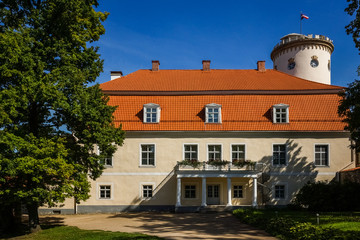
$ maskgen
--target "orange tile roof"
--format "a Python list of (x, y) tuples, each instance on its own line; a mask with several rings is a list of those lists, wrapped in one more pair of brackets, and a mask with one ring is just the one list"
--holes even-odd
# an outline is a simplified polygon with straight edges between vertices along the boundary
[(194, 70), (161, 70), (157, 71), (145, 70), (139, 70), (128, 75), (102, 84), (100, 85), (103, 91), (128, 91), (132, 92), (137, 91), (150, 92), (155, 91), (159, 92), (174, 91), (215, 91), (238, 90), (296, 90), (341, 89), (342, 87), (318, 83), (301, 79), (276, 70), (267, 70), (263, 73), (256, 70), (223, 70), (211, 69), (210, 71)]
[[(109, 105), (119, 105), (118, 109), (114, 113), (116, 125), (122, 124), (124, 130), (129, 131), (343, 131), (345, 125), (341, 120), (337, 113), (337, 106), (340, 98), (335, 94), (310, 94), (308, 95), (198, 95), (176, 96), (110, 96)], [(222, 105), (222, 124), (205, 124), (205, 119), (204, 106), (210, 103), (214, 103)], [(272, 124), (271, 111), (272, 106), (280, 103), (289, 104), (289, 123), (281, 124)], [(161, 105), (161, 116), (160, 123), (143, 123), (143, 104), (154, 103)]]
[[(254, 70), (212, 70), (208, 71), (196, 70), (161, 70), (157, 71), (145, 70), (139, 70), (126, 76), (104, 83), (100, 86), (104, 92), (110, 95), (109, 105), (116, 105), (120, 106), (114, 113), (116, 126), (122, 124), (124, 130), (129, 131), (344, 131), (344, 124), (336, 112), (340, 97), (336, 94), (342, 87), (323, 84), (309, 81), (286, 74), (276, 70), (268, 70), (261, 72)], [(204, 106), (210, 103), (222, 104), (222, 124), (206, 124)], [(289, 105), (289, 123), (281, 124), (272, 124), (271, 106), (281, 103)], [(143, 123), (143, 106), (147, 103), (159, 104), (161, 108), (160, 123)]]
[(354, 168), (348, 169), (340, 171), (341, 172), (348, 172), (360, 170), (360, 167), (356, 167)]

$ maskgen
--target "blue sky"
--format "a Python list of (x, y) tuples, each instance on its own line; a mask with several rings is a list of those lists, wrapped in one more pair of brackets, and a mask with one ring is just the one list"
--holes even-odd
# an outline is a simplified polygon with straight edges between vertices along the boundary
[(160, 60), (160, 69), (202, 69), (202, 60), (207, 59), (211, 60), (211, 69), (255, 69), (257, 60), (266, 60), (266, 68), (273, 68), (270, 54), (273, 48), (285, 34), (300, 32), (299, 16), (301, 11), (311, 18), (302, 21), (302, 34), (319, 34), (327, 36), (332, 39), (335, 47), (332, 57), (332, 84), (346, 86), (355, 79), (359, 79), (356, 71), (360, 61), (359, 51), (355, 47), (351, 36), (346, 35), (345, 27), (353, 18), (343, 12), (347, 5), (346, 0), (304, 0), (300, 1), (268, 0), (254, 0), (250, 1), (232, 0), (180, 0), (100, 0), (100, 5), (97, 10), (109, 12), (109, 17), (104, 23), (106, 32), (96, 44), (100, 47), (101, 58), (104, 59), (104, 71), (97, 80), (99, 84), (110, 80), (110, 71), (122, 71), (126, 75), (139, 69), (151, 69), (151, 60)]

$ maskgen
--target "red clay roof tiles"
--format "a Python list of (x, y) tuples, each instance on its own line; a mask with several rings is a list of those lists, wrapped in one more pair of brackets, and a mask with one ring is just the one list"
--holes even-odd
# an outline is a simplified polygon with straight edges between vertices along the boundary
[[(325, 94), (321, 95), (211, 95), (189, 96), (110, 96), (109, 105), (118, 105), (119, 107), (114, 113), (116, 125), (122, 124), (124, 130), (131, 131), (342, 131), (345, 125), (337, 115), (337, 105), (340, 98), (335, 94)], [(205, 117), (204, 106), (210, 103), (222, 104), (222, 124), (205, 124)], [(143, 123), (143, 115), (142, 108), (145, 103), (156, 103), (160, 105), (161, 109), (161, 116), (160, 123)], [(281, 124), (276, 124), (272, 123), (271, 110), (272, 106), (281, 103), (289, 104), (289, 123)]]
[(160, 70), (154, 72), (150, 70), (139, 70), (124, 77), (120, 78), (101, 84), (101, 88), (105, 91), (210, 91), (233, 90), (294, 90), (317, 89), (341, 89), (341, 87), (322, 84), (306, 80), (289, 75), (276, 70), (267, 70), (263, 73), (256, 70), (212, 70), (208, 71), (196, 70)]
[[(274, 70), (268, 70), (261, 72), (254, 70), (212, 70), (205, 72), (198, 70), (160, 70), (156, 72), (149, 70), (140, 70), (123, 77), (101, 84), (102, 91), (111, 93), (109, 104), (119, 106), (114, 114), (116, 126), (122, 124), (124, 130), (129, 131), (343, 131), (345, 125), (337, 113), (337, 108), (340, 97), (335, 93), (343, 87), (322, 84), (305, 80)], [(222, 124), (205, 124), (205, 104), (214, 103), (222, 105)], [(147, 103), (155, 103), (160, 105), (161, 109), (160, 123), (143, 123), (143, 106)], [(282, 103), (289, 105), (289, 123), (279, 124), (273, 124), (271, 110), (273, 105)], [(266, 94), (215, 94), (210, 91), (221, 91), (234, 90), (264, 90)], [(273, 94), (278, 90), (301, 90), (297, 95)], [(176, 96), (165, 92), (192, 92), (195, 91), (202, 91), (204, 95), (182, 94)], [(312, 94), (300, 93), (304, 90), (319, 90), (322, 93)], [(148, 92), (164, 92), (164, 94), (149, 96)], [(322, 92), (324, 90), (335, 90), (334, 94)], [(144, 94), (131, 95), (131, 92), (143, 92)], [(127, 95), (116, 95), (120, 93), (127, 92)]]

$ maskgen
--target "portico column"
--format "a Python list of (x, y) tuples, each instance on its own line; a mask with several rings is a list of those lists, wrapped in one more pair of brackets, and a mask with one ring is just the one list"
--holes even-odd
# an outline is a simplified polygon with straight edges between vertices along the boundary
[(177, 177), (177, 190), (176, 203), (176, 207), (182, 206), (181, 205), (181, 178), (179, 177)]
[(231, 191), (231, 179), (229, 176), (227, 179), (227, 185), (228, 201), (227, 206), (232, 206)]
[(206, 201), (206, 177), (202, 177), (202, 197), (201, 206), (207, 206)]
[(253, 201), (252, 205), (253, 207), (257, 207), (257, 178), (254, 177), (253, 180)]

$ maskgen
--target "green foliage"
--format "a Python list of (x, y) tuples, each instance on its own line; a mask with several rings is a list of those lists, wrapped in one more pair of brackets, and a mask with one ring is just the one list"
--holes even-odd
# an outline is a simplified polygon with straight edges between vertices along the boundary
[(100, 239), (103, 240), (112, 239), (125, 240), (129, 239), (156, 240), (161, 238), (138, 233), (133, 233), (113, 232), (97, 230), (82, 230), (76, 227), (64, 226), (55, 227), (44, 230), (38, 233), (32, 234), (22, 237), (22, 239), (45, 240), (51, 239), (54, 240), (62, 240), (66, 239), (71, 240), (85, 239), (90, 240), (96, 240)]
[(190, 166), (194, 168), (198, 168), (198, 169), (204, 164), (196, 159), (188, 159), (186, 160), (185, 160), (178, 162), (178, 165), (181, 166)]
[(230, 163), (229, 162), (229, 161), (218, 159), (214, 159), (216, 160), (211, 160), (206, 163), (209, 164), (209, 165), (218, 167), (225, 166)]
[(355, 43), (356, 49), (357, 47), (360, 51), (360, 0), (347, 0), (347, 1), (349, 4), (345, 11), (346, 12), (351, 16), (355, 15), (355, 19), (352, 20), (345, 28), (346, 28), (346, 32), (348, 35), (352, 35), (353, 39), (353, 40)]
[[(113, 125), (113, 113), (116, 108), (107, 105), (109, 98), (103, 95), (98, 85), (93, 85), (102, 70), (103, 63), (94, 44), (105, 31), (102, 24), (108, 13), (96, 12), (97, 0), (36, 0), (1, 0), (0, 5), (0, 154), (0, 204), (4, 206), (16, 203), (22, 203), (34, 209), (44, 204), (53, 206), (68, 197), (74, 197), (78, 201), (88, 199), (90, 186), (88, 177), (95, 179), (100, 176), (103, 168), (99, 160), (114, 153), (117, 145), (122, 145), (125, 132)], [(96, 144), (101, 151), (100, 157), (96, 153)]]
[(301, 188), (299, 192), (296, 196), (294, 202), (297, 205), (302, 206), (307, 208), (311, 211), (345, 211), (356, 210), (360, 209), (358, 203), (360, 200), (360, 184), (356, 183), (349, 182), (342, 184), (335, 182), (328, 183), (324, 182), (315, 182), (311, 183), (309, 182)]
[(277, 212), (285, 216), (280, 217), (276, 216), (279, 214), (274, 214), (274, 210), (237, 209), (233, 211), (233, 214), (243, 222), (266, 230), (270, 234), (284, 240), (310, 240), (314, 239), (321, 240), (356, 240), (360, 239), (359, 231), (344, 231), (331, 227), (325, 227), (320, 225), (316, 225), (310, 222), (305, 222), (312, 218), (307, 213), (307, 217), (303, 216), (302, 219), (296, 218), (300, 215), (303, 215), (303, 212), (289, 212), (285, 210)]
[[(351, 133), (351, 137), (354, 142), (351, 146), (357, 150), (357, 152), (360, 152), (360, 94), (360, 80), (355, 80), (354, 82), (350, 83), (347, 89), (339, 94), (341, 97), (340, 104), (338, 110), (340, 116), (344, 117), (344, 120), (347, 124), (346, 130), (349, 130)], [(356, 48), (360, 51), (360, 0), (346, 0), (349, 4), (345, 11), (351, 16), (355, 15), (355, 18), (345, 27), (348, 35), (352, 35)], [(360, 65), (357, 70), (360, 75)]]

